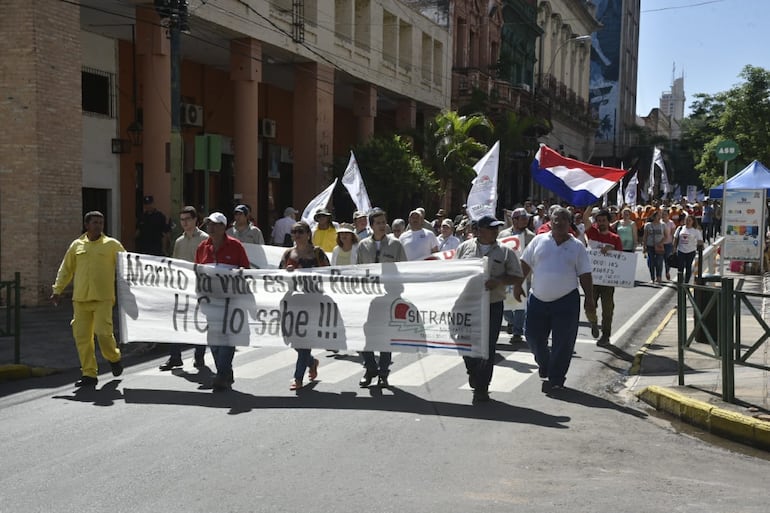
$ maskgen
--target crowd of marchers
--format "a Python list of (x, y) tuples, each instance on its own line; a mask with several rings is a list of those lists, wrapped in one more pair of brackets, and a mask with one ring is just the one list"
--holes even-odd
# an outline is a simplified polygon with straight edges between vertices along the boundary
[[(581, 313), (580, 288), (583, 296), (583, 310), (599, 346), (611, 344), (614, 287), (593, 284), (591, 266), (586, 248), (608, 251), (641, 252), (646, 257), (652, 283), (670, 280), (670, 256), (675, 254), (688, 282), (696, 248), (719, 234), (722, 207), (717, 203), (667, 203), (638, 206), (576, 208), (563, 204), (527, 200), (496, 217), (488, 215), (472, 221), (465, 210), (451, 218), (442, 208), (427, 218), (424, 208), (416, 207), (405, 217), (390, 220), (385, 210), (356, 211), (350, 220), (338, 221), (328, 209), (317, 210), (311, 224), (297, 220), (298, 211), (289, 205), (272, 227), (269, 244), (286, 247), (278, 267), (291, 271), (304, 268), (426, 260), (437, 258), (489, 258), (489, 276), (484, 285), (489, 291), (489, 339), (480, 343), (488, 344), (489, 359), (464, 358), (474, 404), (488, 402), (498, 338), (504, 322), (513, 344), (526, 343), (533, 354), (546, 394), (563, 390), (574, 348)], [(73, 281), (73, 333), (83, 373), (76, 387), (94, 387), (98, 382), (94, 337), (115, 376), (122, 374), (121, 353), (113, 334), (112, 315), (117, 253), (125, 250), (119, 241), (104, 234), (104, 216), (96, 210), (85, 215), (84, 233), (71, 244), (59, 268), (51, 298), (56, 304), (67, 285)], [(185, 206), (177, 215), (183, 233), (171, 245), (169, 236), (172, 222), (154, 207), (152, 196), (146, 196), (135, 236), (139, 253), (170, 256), (201, 264), (232, 268), (249, 268), (243, 243), (265, 244), (266, 239), (254, 221), (249, 205), (236, 205), (230, 217), (216, 211), (201, 219), (195, 207)], [(359, 387), (389, 387), (391, 353), (361, 352), (363, 371)], [(232, 365), (235, 347), (210, 345), (216, 369), (211, 385), (214, 391), (229, 390), (235, 382)], [(302, 389), (306, 373), (310, 382), (319, 378), (319, 362), (308, 349), (297, 349), (297, 361), (289, 389)], [(182, 346), (173, 343), (160, 371), (183, 367)], [(199, 369), (205, 367), (205, 346), (195, 346), (192, 363)], [(505, 242), (516, 237), (515, 248)]]

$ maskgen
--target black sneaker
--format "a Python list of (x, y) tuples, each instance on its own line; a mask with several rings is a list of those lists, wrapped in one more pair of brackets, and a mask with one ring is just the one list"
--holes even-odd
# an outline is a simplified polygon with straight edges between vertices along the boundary
[(378, 387), (387, 388), (389, 387), (388, 376), (381, 373), (378, 377), (378, 381), (377, 385)]
[[(194, 367), (199, 369), (205, 367), (205, 359), (203, 355), (199, 356), (196, 355), (194, 361)], [(165, 369), (160, 369), (163, 370)]]
[(603, 335), (602, 336), (598, 341), (597, 339), (596, 345), (602, 347), (606, 347), (611, 345), (609, 336)]
[(83, 376), (75, 383), (75, 387), (84, 388), (92, 388), (96, 386), (99, 380), (95, 377)]
[(110, 362), (111, 369), (113, 376), (120, 376), (123, 372), (123, 368), (122, 364), (120, 360), (116, 361), (118, 362)]
[(524, 342), (523, 341), (523, 337), (520, 335), (513, 335), (510, 340), (510, 342), (511, 344)]
[(215, 376), (212, 382), (213, 391), (225, 391), (231, 389), (232, 382), (231, 378), (225, 377)]
[(168, 371), (173, 369), (174, 368), (180, 367), (184, 366), (182, 360), (178, 360), (169, 358), (165, 363), (159, 366), (159, 370), (162, 371)]
[(599, 338), (600, 336), (600, 329), (598, 323), (591, 323), (591, 334), (593, 338)]
[(364, 388), (368, 387), (371, 383), (374, 378), (378, 376), (378, 372), (376, 370), (374, 371), (366, 370), (364, 375), (359, 382), (359, 387)]

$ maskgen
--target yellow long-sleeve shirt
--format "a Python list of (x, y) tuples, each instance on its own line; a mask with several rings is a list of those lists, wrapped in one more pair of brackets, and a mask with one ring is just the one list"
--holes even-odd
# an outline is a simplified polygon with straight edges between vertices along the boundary
[(102, 234), (98, 240), (90, 241), (85, 234), (72, 242), (66, 253), (58, 271), (53, 288), (54, 294), (60, 295), (74, 277), (73, 294), (73, 301), (115, 301), (115, 274), (117, 258), (117, 253), (126, 251), (121, 243), (117, 240)]

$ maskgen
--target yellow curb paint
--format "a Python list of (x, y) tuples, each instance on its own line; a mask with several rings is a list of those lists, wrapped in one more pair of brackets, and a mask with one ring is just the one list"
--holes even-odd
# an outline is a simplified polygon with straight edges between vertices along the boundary
[(676, 312), (676, 308), (675, 308), (668, 312), (657, 328), (653, 331), (640, 349), (636, 353), (631, 367), (629, 371), (629, 375), (638, 375), (640, 371), (642, 358), (647, 352), (649, 347), (660, 335), (662, 331)]
[(770, 424), (758, 420), (740, 413), (722, 409), (707, 403), (690, 398), (663, 387), (651, 385), (636, 393), (638, 398), (656, 409), (661, 410), (673, 415), (686, 422), (703, 428), (714, 434), (739, 442), (746, 442), (759, 448), (770, 449)]
[(60, 372), (56, 369), (41, 367), (31, 367), (27, 365), (19, 364), (9, 364), (7, 365), (0, 365), (0, 382), (24, 379), (32, 377), (39, 377), (46, 376)]

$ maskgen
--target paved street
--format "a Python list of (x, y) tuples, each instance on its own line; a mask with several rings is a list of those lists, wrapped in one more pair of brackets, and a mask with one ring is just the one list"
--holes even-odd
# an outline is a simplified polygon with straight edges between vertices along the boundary
[(636, 511), (766, 511), (769, 461), (681, 433), (669, 421), (653, 416), (644, 404), (617, 394), (635, 352), (673, 304), (673, 290), (642, 286), (617, 292), (615, 347), (598, 348), (583, 324), (565, 391), (557, 396), (544, 396), (532, 357), (523, 345), (510, 346), (503, 332), (489, 404), (473, 406), (461, 358), (409, 353), (395, 354), (390, 390), (357, 388), (361, 367), (357, 356), (319, 351), (319, 381), (296, 394), (287, 390), (295, 358), (294, 351), (271, 348), (239, 349), (235, 361), (235, 391), (215, 394), (206, 388), (212, 363), (200, 373), (192, 368), (190, 351), (185, 352), (185, 369), (170, 374), (156, 370), (164, 355), (138, 360), (118, 379), (102, 373), (97, 391), (73, 391), (76, 372), (0, 385), (0, 437), (6, 470), (0, 478), (0, 512), (119, 512), (184, 511), (280, 512), (573, 511), (599, 512)]

